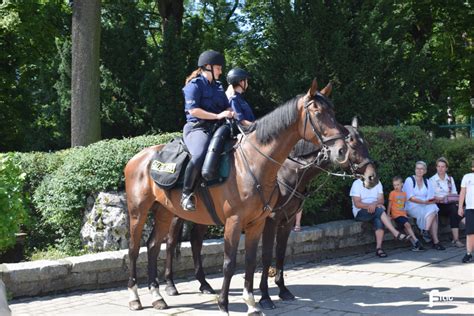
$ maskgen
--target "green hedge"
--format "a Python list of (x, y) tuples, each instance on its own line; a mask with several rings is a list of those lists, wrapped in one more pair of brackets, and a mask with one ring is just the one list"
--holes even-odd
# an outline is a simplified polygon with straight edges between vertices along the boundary
[(29, 248), (46, 248), (55, 243), (59, 249), (72, 253), (81, 248), (80, 241), (80, 231), (82, 224), (82, 218), (87, 197), (95, 192), (111, 190), (120, 190), (124, 188), (124, 180), (123, 169), (128, 160), (142, 149), (155, 144), (164, 143), (179, 135), (175, 133), (162, 135), (146, 136), (120, 140), (105, 140), (86, 147), (81, 147), (50, 154), (46, 153), (17, 154), (16, 158), (27, 175), (27, 184), (24, 188), (32, 191), (32, 200), (30, 216), (35, 219), (29, 229)]
[[(435, 160), (441, 156), (445, 156), (450, 163), (449, 173), (454, 177), (458, 187), (463, 174), (470, 172), (470, 158), (474, 151), (474, 141), (470, 139), (437, 139), (431, 140), (426, 133), (417, 127), (409, 126), (401, 127), (391, 126), (383, 127), (365, 127), (361, 129), (364, 138), (368, 144), (371, 157), (377, 162), (379, 175), (386, 197), (392, 189), (391, 180), (396, 174), (404, 177), (414, 174), (415, 162), (419, 160), (425, 161), (429, 165), (427, 176), (435, 174)], [(353, 218), (351, 210), (351, 201), (348, 195), (353, 179), (334, 178), (328, 179), (328, 175), (322, 175), (311, 183), (311, 188), (317, 188), (325, 181), (327, 181), (324, 187), (316, 194), (305, 201), (303, 221), (304, 224), (315, 224), (333, 220)]]
[(26, 175), (21, 170), (18, 164), (14, 162), (13, 154), (0, 154), (0, 240), (0, 254), (7, 250), (16, 243), (16, 238), (15, 234), (19, 232), (22, 224), (26, 221), (27, 215), (25, 201), (22, 188)]
[[(145, 136), (120, 140), (107, 140), (96, 143), (84, 148), (76, 148), (54, 153), (16, 153), (14, 159), (26, 175), (24, 190), (32, 195), (30, 210), (31, 224), (28, 228), (31, 248), (45, 249), (56, 243), (58, 249), (72, 254), (81, 249), (80, 234), (83, 213), (87, 197), (94, 193), (101, 191), (122, 190), (124, 186), (123, 169), (127, 161), (144, 147), (166, 142), (180, 134)], [(437, 157), (443, 155), (450, 161), (450, 171), (458, 184), (464, 173), (469, 172), (469, 159), (474, 150), (474, 142), (469, 139), (449, 140), (441, 139), (431, 140), (419, 127), (386, 127), (380, 128), (366, 127), (362, 129), (373, 159), (379, 162), (379, 172), (386, 194), (391, 190), (391, 178), (397, 174), (403, 177), (413, 174), (415, 160), (425, 160), (429, 165), (431, 175), (434, 169), (434, 162)], [(304, 224), (315, 224), (343, 218), (352, 218), (351, 203), (348, 194), (352, 180), (330, 177), (324, 174), (311, 183), (314, 189), (326, 180), (326, 184), (320, 191), (305, 202)], [(221, 232), (215, 229), (208, 232), (214, 234)]]

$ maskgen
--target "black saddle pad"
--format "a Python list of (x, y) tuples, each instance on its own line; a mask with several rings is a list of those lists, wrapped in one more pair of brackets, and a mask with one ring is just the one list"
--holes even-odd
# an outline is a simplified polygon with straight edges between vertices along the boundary
[[(168, 190), (175, 188), (182, 188), (183, 184), (184, 174), (189, 159), (189, 155), (182, 139), (183, 138), (176, 138), (164, 146), (161, 150), (156, 152), (152, 158), (151, 162), (150, 173), (151, 177), (160, 188)], [(225, 143), (225, 149), (219, 160), (219, 169), (218, 176), (214, 179), (207, 181), (201, 180), (208, 186), (220, 184), (226, 181), (230, 173), (230, 153), (235, 142), (230, 140)]]

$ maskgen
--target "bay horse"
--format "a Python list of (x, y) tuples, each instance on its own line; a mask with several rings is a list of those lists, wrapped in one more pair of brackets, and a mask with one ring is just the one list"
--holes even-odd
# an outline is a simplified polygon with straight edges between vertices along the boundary
[[(296, 213), (300, 211), (305, 198), (315, 192), (308, 192), (307, 187), (311, 180), (321, 173), (326, 173), (331, 161), (321, 157), (325, 156), (321, 146), (317, 146), (301, 139), (296, 145), (278, 172), (278, 188), (279, 192), (278, 199), (271, 216), (266, 218), (262, 239), (262, 274), (260, 286), (261, 293), (260, 306), (265, 309), (274, 309), (275, 305), (272, 301), (268, 292), (268, 275), (272, 260), (275, 238), (276, 268), (275, 282), (279, 288), (279, 297), (283, 300), (294, 300), (294, 296), (286, 287), (284, 283), (284, 263), (288, 239), (295, 220)], [(353, 177), (362, 178), (366, 187), (370, 188), (376, 185), (379, 180), (374, 164), (369, 155), (368, 148), (359, 131), (358, 119), (354, 118), (351, 126), (345, 126), (347, 136), (345, 140), (349, 148), (347, 161), (339, 166), (346, 170), (350, 171)], [(191, 231), (191, 239), (192, 251), (195, 269), (195, 277), (201, 284), (199, 290), (204, 293), (211, 294), (216, 293), (206, 280), (201, 258), (201, 252), (204, 236), (207, 231), (208, 225), (194, 225)], [(184, 220), (175, 216), (167, 243), (167, 257), (165, 274), (166, 292), (169, 296), (179, 295), (174, 283), (172, 268), (173, 255), (175, 251)]]
[[(277, 200), (277, 174), (280, 167), (298, 140), (305, 139), (317, 145), (326, 145), (330, 150), (330, 158), (333, 162), (346, 160), (347, 149), (344, 132), (335, 120), (333, 108), (323, 96), (330, 87), (325, 87), (319, 94), (316, 80), (313, 80), (310, 88), (306, 94), (297, 96), (255, 122), (255, 130), (240, 141), (231, 156), (231, 168), (229, 178), (224, 184), (209, 188), (219, 219), (225, 224), (224, 243), (223, 284), (217, 303), (221, 312), (228, 314), (228, 298), (231, 279), (235, 271), (237, 250), (241, 232), (245, 230), (245, 259), (246, 265), (243, 298), (248, 307), (248, 314), (260, 316), (261, 312), (256, 305), (253, 294), (253, 280), (256, 264), (256, 254), (259, 240), (264, 227), (265, 219), (270, 213)], [(199, 224), (214, 225), (214, 221), (198, 195), (195, 212), (185, 212), (180, 205), (181, 189), (164, 190), (155, 185), (150, 175), (151, 159), (155, 152), (161, 150), (164, 144), (146, 148), (132, 158), (125, 167), (125, 183), (130, 224), (129, 259), (129, 309), (134, 310), (142, 309), (137, 289), (136, 263), (139, 252), (141, 234), (149, 211), (154, 213), (154, 227), (151, 235), (147, 242), (148, 253), (148, 283), (155, 309), (165, 309), (167, 305), (159, 291), (159, 281), (157, 277), (157, 259), (160, 249), (160, 245), (167, 235), (174, 215)]]

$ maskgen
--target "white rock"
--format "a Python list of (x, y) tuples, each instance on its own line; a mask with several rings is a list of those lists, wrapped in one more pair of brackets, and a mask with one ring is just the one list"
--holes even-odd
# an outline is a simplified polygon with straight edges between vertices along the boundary
[[(81, 231), (81, 237), (84, 245), (93, 251), (116, 250), (128, 248), (129, 224), (128, 214), (126, 202), (126, 196), (124, 192), (103, 192), (87, 198), (87, 205), (84, 217), (83, 224)], [(146, 241), (151, 233), (152, 227), (152, 223), (147, 222), (144, 228), (141, 241), (141, 246), (145, 245)]]

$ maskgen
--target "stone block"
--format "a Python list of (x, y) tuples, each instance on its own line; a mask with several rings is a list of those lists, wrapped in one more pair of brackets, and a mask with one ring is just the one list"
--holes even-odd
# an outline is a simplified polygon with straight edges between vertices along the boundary
[(94, 272), (101, 271), (118, 268), (122, 267), (124, 263), (124, 258), (122, 252), (110, 251), (94, 254), (90, 254), (77, 257), (70, 257), (66, 259), (72, 264), (71, 271), (73, 273), (78, 273), (90, 271)]

